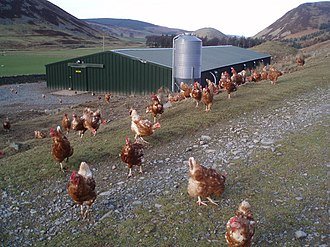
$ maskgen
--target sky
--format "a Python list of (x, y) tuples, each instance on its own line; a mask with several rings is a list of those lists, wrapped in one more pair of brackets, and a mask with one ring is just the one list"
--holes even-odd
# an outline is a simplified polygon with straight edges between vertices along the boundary
[(225, 34), (249, 37), (253, 36), (273, 23), (290, 10), (297, 7), (301, 4), (308, 2), (320, 2), (313, 0), (216, 0), (203, 1), (183, 0), (110, 0), (51, 0), (49, 1), (61, 8), (72, 15), (80, 19), (93, 18), (117, 18), (138, 20), (166, 27), (183, 29), (189, 31), (194, 31), (201, 28), (210, 27), (217, 29)]

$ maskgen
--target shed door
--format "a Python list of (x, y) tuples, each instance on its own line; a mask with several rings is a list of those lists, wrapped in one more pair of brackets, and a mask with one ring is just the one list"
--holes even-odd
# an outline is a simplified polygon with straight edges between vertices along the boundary
[(89, 90), (87, 78), (87, 68), (71, 68), (71, 88), (74, 90), (84, 91), (88, 91)]

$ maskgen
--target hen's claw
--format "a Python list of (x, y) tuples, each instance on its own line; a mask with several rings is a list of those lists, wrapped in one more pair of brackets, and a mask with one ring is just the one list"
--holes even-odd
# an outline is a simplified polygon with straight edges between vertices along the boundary
[(213, 204), (217, 206), (219, 205), (215, 202), (217, 201), (214, 201), (209, 197), (206, 198)]
[(204, 206), (209, 206), (207, 204), (203, 202), (199, 196), (198, 197), (198, 201), (196, 202), (199, 206), (203, 205)]

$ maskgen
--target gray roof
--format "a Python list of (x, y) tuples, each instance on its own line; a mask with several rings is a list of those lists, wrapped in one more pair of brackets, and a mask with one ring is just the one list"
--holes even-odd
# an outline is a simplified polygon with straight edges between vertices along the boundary
[[(233, 46), (228, 45), (226, 46), (210, 46), (202, 47), (202, 71), (206, 71), (214, 69), (233, 65), (256, 60), (267, 58), (272, 55), (257, 52), (250, 50)], [(139, 60), (153, 63), (161, 65), (167, 67), (172, 68), (172, 48), (147, 48), (145, 49), (125, 49), (113, 50), (113, 52), (128, 56)]]

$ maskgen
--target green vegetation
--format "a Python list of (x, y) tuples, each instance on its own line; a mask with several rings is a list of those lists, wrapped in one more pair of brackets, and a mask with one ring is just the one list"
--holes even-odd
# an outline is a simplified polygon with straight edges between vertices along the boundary
[[(313, 125), (303, 131), (286, 136), (279, 144), (277, 152), (259, 151), (252, 154), (248, 165), (237, 159), (231, 168), (225, 192), (221, 198), (219, 207), (196, 207), (194, 199), (189, 198), (186, 193), (186, 181), (180, 181), (178, 189), (157, 199), (156, 203), (163, 206), (156, 208), (135, 207), (135, 218), (122, 221), (115, 212), (90, 230), (84, 230), (84, 224), (90, 223), (72, 221), (63, 226), (63, 230), (48, 243), (53, 246), (75, 245), (88, 246), (197, 246), (224, 246), (225, 223), (232, 215), (241, 200), (247, 198), (251, 203), (257, 223), (255, 241), (262, 246), (282, 246), (285, 238), (287, 246), (301, 246), (303, 242), (293, 240), (294, 232), (304, 227), (313, 227), (311, 232), (326, 236), (328, 220), (325, 216), (316, 224), (314, 214), (327, 215), (327, 182), (326, 165), (329, 160), (329, 130), (320, 125)], [(276, 86), (265, 83), (246, 85), (240, 88), (232, 100), (227, 100), (225, 94), (218, 95), (211, 113), (200, 112), (196, 114), (193, 102), (188, 101), (177, 104), (164, 113), (161, 120), (162, 128), (153, 136), (147, 139), (152, 143), (158, 143), (156, 147), (148, 147), (154, 150), (179, 138), (218, 123), (224, 123), (244, 114), (248, 114), (256, 110), (265, 111), (282, 105), (283, 101), (290, 100), (305, 92), (320, 89), (329, 89), (328, 74), (330, 59), (323, 54), (319, 57), (310, 58), (307, 65), (302, 70), (283, 75)], [(0, 160), (0, 188), (19, 194), (22, 190), (37, 194), (39, 190), (48, 184), (65, 183), (64, 177), (60, 175), (59, 167), (55, 166), (49, 153), (51, 139), (47, 138), (41, 141), (32, 139), (24, 141), (30, 148), (21, 153), (10, 152), (9, 148), (3, 150), (9, 154)], [(101, 128), (95, 139), (87, 137), (82, 140), (76, 135), (71, 135), (70, 140), (75, 148), (75, 152), (69, 163), (70, 169), (76, 167), (80, 160), (89, 160), (98, 165), (98, 170), (108, 172), (107, 167), (117, 158), (125, 136), (129, 133), (129, 117), (122, 117)], [(38, 122), (42, 126), (54, 126), (61, 118), (63, 111), (50, 117), (40, 117), (33, 120), (23, 120), (15, 125), (15, 129), (36, 127)], [(70, 230), (73, 226), (81, 229), (82, 233), (78, 235), (72, 235)], [(5, 135), (0, 137), (0, 143), (6, 143)], [(329, 126), (329, 120), (323, 124)], [(299, 196), (304, 200), (296, 200)]]
[(91, 48), (89, 49), (81, 49), (65, 50), (33, 51), (3, 51), (0, 55), (0, 76), (22, 75), (31, 74), (46, 74), (45, 65), (47, 64), (71, 58), (79, 56), (82, 56), (102, 51), (102, 48)]
[[(191, 110), (194, 104), (192, 101), (183, 102), (171, 108), (163, 114), (161, 122), (164, 127), (159, 129), (151, 138), (160, 145), (202, 129), (211, 126), (216, 123), (226, 122), (243, 114), (251, 112), (257, 108), (261, 110), (282, 105), (283, 100), (292, 98), (302, 93), (319, 88), (326, 88), (330, 85), (327, 80), (327, 69), (330, 64), (330, 59), (326, 57), (321, 59), (319, 58), (308, 61), (310, 65), (298, 73), (287, 74), (279, 78), (279, 85), (275, 87), (269, 83), (253, 84), (246, 85), (239, 89), (236, 94), (235, 100), (229, 101), (226, 94), (222, 94), (216, 97), (214, 105), (210, 114), (202, 111), (196, 117), (196, 112)], [(0, 181), (0, 188), (5, 188), (10, 184), (15, 187), (26, 186), (53, 174), (46, 172), (57, 170), (52, 161), (50, 156), (40, 157), (40, 154), (49, 152), (49, 146), (43, 145), (48, 141), (40, 142), (31, 138), (27, 143), (30, 149), (22, 153), (0, 159), (0, 166), (5, 167), (10, 166), (10, 169), (0, 169), (0, 178), (6, 178)], [(129, 132), (130, 135), (129, 122), (129, 118), (125, 117), (117, 120), (108, 125), (102, 127), (103, 130), (98, 133), (98, 138), (92, 141), (86, 138), (82, 140), (83, 144), (78, 136), (74, 135), (71, 140), (73, 146), (79, 146), (71, 160), (70, 164), (75, 164), (83, 158), (87, 158), (96, 162), (104, 161), (104, 157), (110, 154), (110, 158), (117, 157), (122, 145), (122, 141)], [(27, 132), (38, 128), (38, 124), (42, 126), (55, 127), (62, 117), (63, 112), (59, 112), (58, 114), (46, 117), (44, 116), (30, 120), (21, 121), (15, 125), (15, 129), (23, 129)], [(31, 168), (31, 164), (39, 167), (47, 165), (46, 171), (37, 169)], [(17, 177), (15, 174), (21, 174), (23, 169), (29, 179), (27, 180), (22, 176)], [(0, 136), (0, 147), (6, 143), (5, 136)], [(73, 109), (77, 112), (82, 112), (83, 106)], [(9, 147), (3, 151), (11, 152)]]
[[(48, 50), (41, 50), (19, 51), (5, 51), (0, 50), (0, 77), (3, 76), (26, 75), (33, 74), (45, 74), (46, 72), (45, 65), (51, 63), (68, 59), (76, 57), (83, 56), (95, 53), (102, 52), (102, 47), (97, 48), (81, 48), (77, 49), (57, 50), (50, 49)], [(121, 47), (105, 47), (105, 51), (119, 48)]]
[[(327, 235), (327, 220), (325, 216), (317, 225), (313, 220), (315, 211), (312, 205), (317, 200), (317, 213), (326, 215), (327, 205), (327, 176), (325, 172), (325, 166), (329, 158), (326, 154), (329, 141), (323, 126), (314, 126), (303, 133), (288, 135), (280, 144), (279, 151), (284, 154), (280, 156), (272, 152), (258, 152), (253, 155), (249, 166), (239, 162), (231, 169), (225, 192), (221, 198), (219, 207), (196, 207), (193, 199), (189, 198), (186, 193), (186, 183), (182, 183), (179, 191), (174, 191), (159, 199), (156, 203), (163, 206), (158, 209), (150, 209), (142, 206), (135, 209), (135, 218), (120, 222), (114, 212), (91, 231), (87, 231), (73, 239), (68, 231), (56, 236), (50, 244), (60, 246), (65, 244), (88, 246), (95, 244), (100, 245), (123, 246), (193, 246), (197, 245), (202, 246), (225, 246), (224, 234), (226, 222), (233, 214), (241, 200), (247, 198), (253, 207), (254, 216), (257, 221), (257, 227), (254, 242), (258, 242), (259, 246), (280, 246), (283, 242), (284, 235), (288, 246), (296, 246), (300, 243), (291, 237), (297, 229), (315, 226), (314, 231), (321, 235)], [(295, 199), (301, 197), (302, 201)]]
[(289, 56), (295, 56), (298, 52), (298, 50), (297, 49), (287, 45), (278, 41), (268, 41), (261, 44), (251, 48), (249, 49), (259, 52), (263, 52), (272, 55), (272, 63), (277, 62), (282, 60)]

